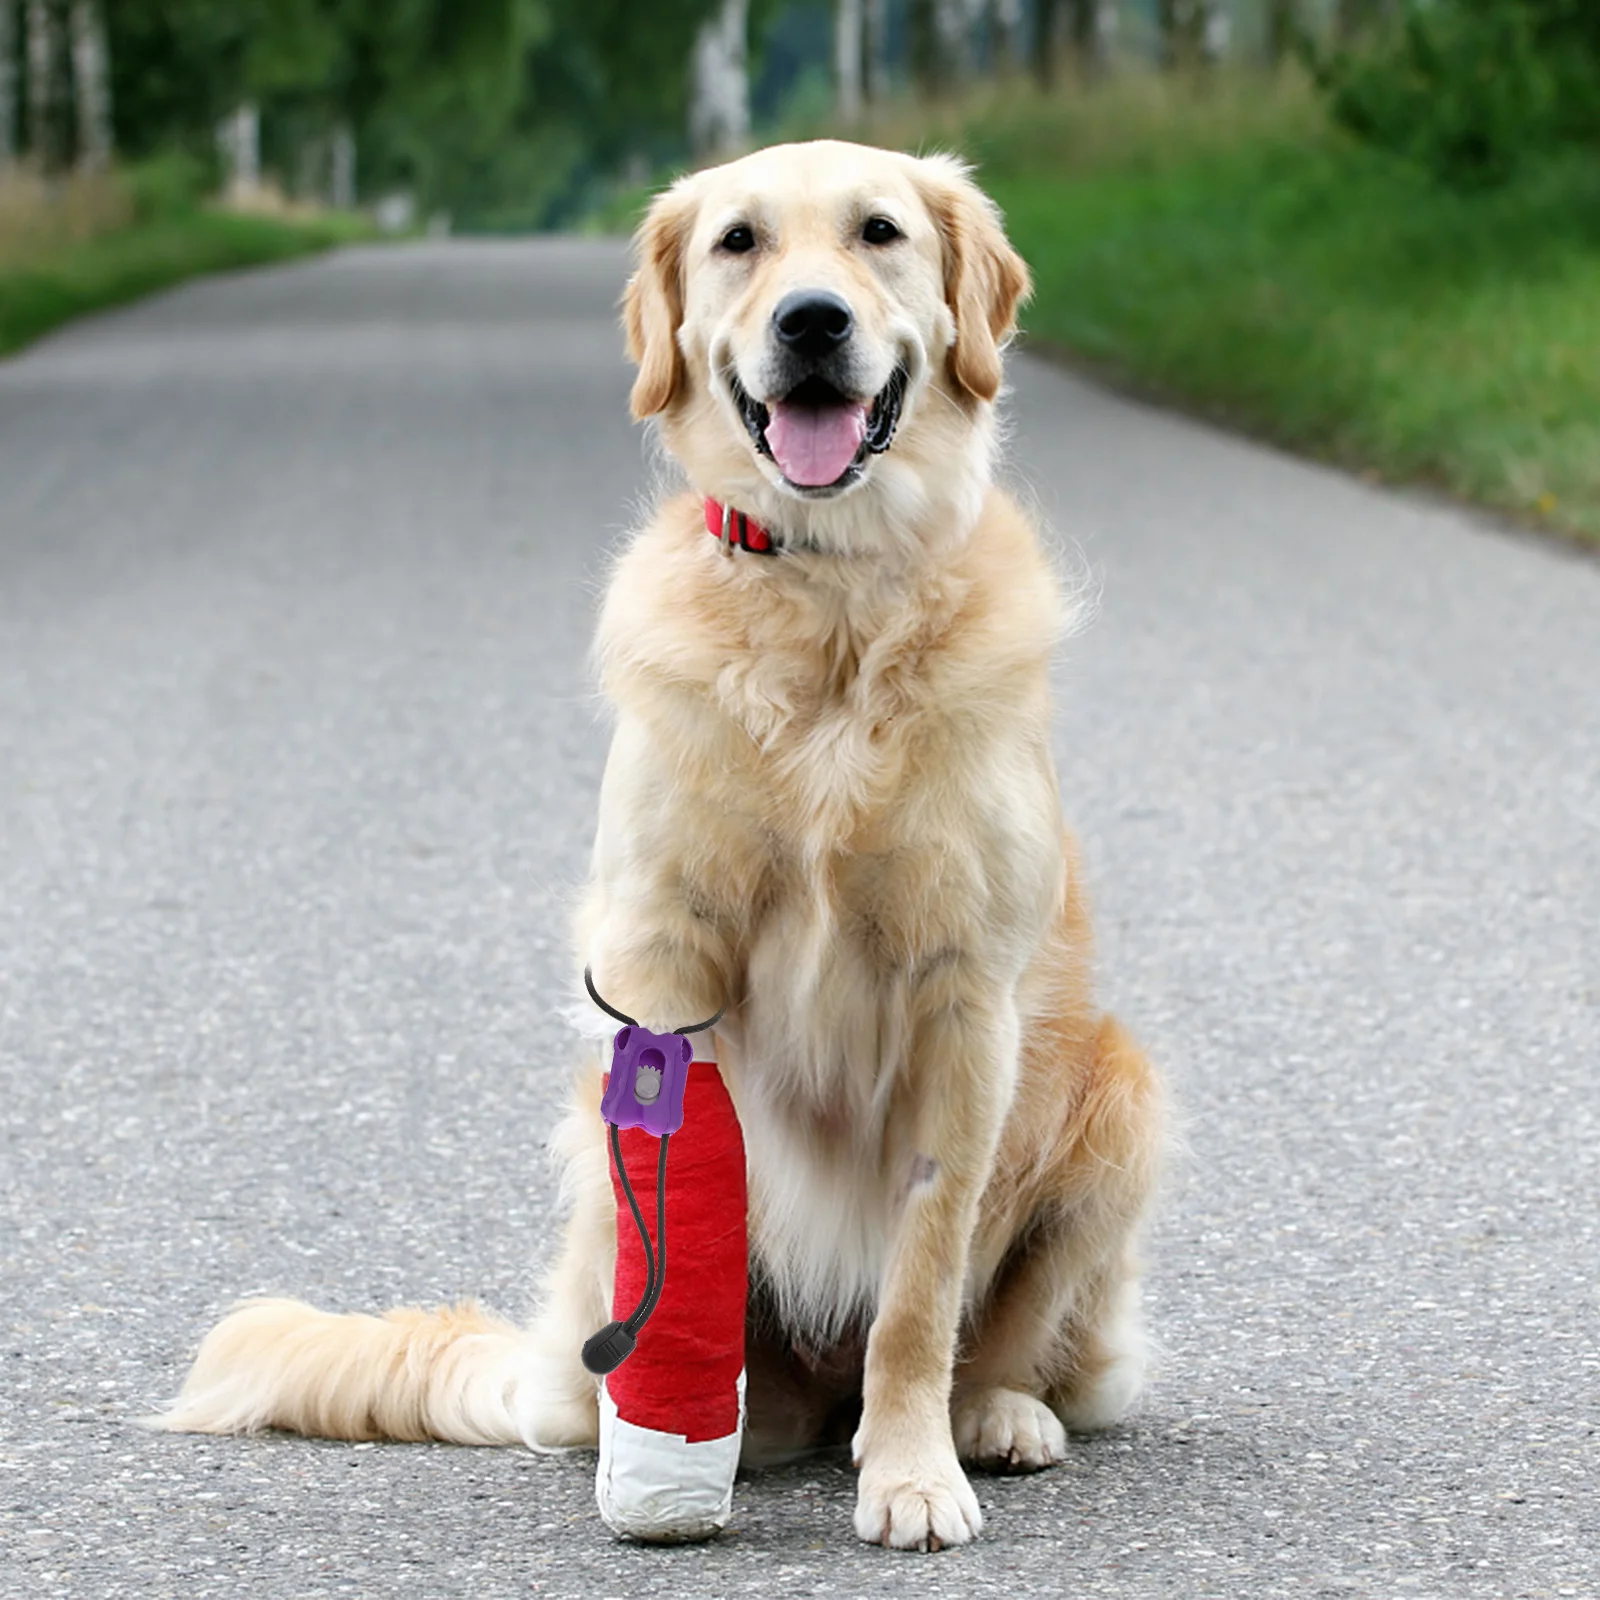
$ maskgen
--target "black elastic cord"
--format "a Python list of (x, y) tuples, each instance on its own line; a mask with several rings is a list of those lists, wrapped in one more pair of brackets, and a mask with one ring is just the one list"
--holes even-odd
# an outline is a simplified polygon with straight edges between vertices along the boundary
[[(655, 1280), (653, 1290), (647, 1285), (646, 1296), (629, 1321), (630, 1329), (636, 1334), (653, 1313), (664, 1289), (665, 1269), (665, 1181), (669, 1135), (663, 1135), (660, 1141), (657, 1182), (657, 1223)], [(627, 1178), (624, 1170), (623, 1181), (627, 1185)]]
[(726, 1009), (724, 1004), (710, 1019), (670, 1031), (685, 1035), (705, 1030), (715, 1025), (722, 1017)]
[(593, 984), (590, 968), (586, 966), (584, 972), (585, 983), (591, 997), (599, 1007), (613, 1017), (629, 1026), (637, 1027), (641, 1025), (636, 1020), (621, 1013), (611, 1006), (600, 997)]
[[(631, 1027), (642, 1027), (640, 1023), (617, 1010), (600, 997), (593, 983), (590, 967), (586, 966), (584, 972), (585, 983), (589, 994), (598, 1006), (614, 1018)], [(705, 1021), (668, 1031), (685, 1035), (701, 1031), (711, 1027), (722, 1017), (726, 1009), (725, 1004), (715, 1015)]]
[(669, 1136), (662, 1135), (658, 1160), (657, 1191), (656, 1246), (654, 1250), (621, 1153), (619, 1129), (613, 1123), (610, 1127), (611, 1148), (620, 1183), (639, 1232), (647, 1263), (647, 1284), (638, 1304), (623, 1324), (631, 1333), (636, 1334), (653, 1313), (664, 1287), (665, 1267), (665, 1179)]
[(649, 1234), (640, 1208), (631, 1186), (621, 1151), (619, 1130), (615, 1124), (609, 1124), (611, 1150), (620, 1183), (636, 1224), (643, 1245), (647, 1267), (647, 1282), (641, 1300), (624, 1323), (632, 1332), (643, 1324), (641, 1314), (648, 1315), (647, 1309), (656, 1281), (655, 1258)]

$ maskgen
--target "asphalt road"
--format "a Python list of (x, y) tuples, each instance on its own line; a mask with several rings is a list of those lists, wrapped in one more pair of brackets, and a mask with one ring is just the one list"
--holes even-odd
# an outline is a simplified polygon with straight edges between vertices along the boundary
[(521, 1314), (558, 1221), (543, 1147), (574, 1040), (551, 1014), (566, 981), (566, 903), (586, 864), (605, 730), (582, 670), (601, 557), (650, 488), (612, 316), (623, 257), (610, 243), (412, 245), (205, 283), (63, 333), (0, 372), (0, 1597), (863, 1596), (1600, 1597), (1600, 564), (1124, 402), (1025, 358), (1015, 364), (1016, 468), (1102, 592), (1097, 619), (1062, 657), (1056, 748), (1100, 911), (1104, 989), (1173, 1076), (1190, 1145), (1150, 1244), (1150, 1306), (1165, 1365), (1138, 1417), (1040, 1478), (979, 1481), (987, 1531), (968, 1550), (908, 1558), (856, 1545), (849, 1464), (832, 1457), (740, 1485), (731, 1532), (715, 1546), (666, 1553), (614, 1545), (593, 1513), (591, 1460), (502, 1451), (153, 1436), (134, 1422), (171, 1396), (200, 1333), (241, 1292), (281, 1290), (345, 1310), (471, 1294)]

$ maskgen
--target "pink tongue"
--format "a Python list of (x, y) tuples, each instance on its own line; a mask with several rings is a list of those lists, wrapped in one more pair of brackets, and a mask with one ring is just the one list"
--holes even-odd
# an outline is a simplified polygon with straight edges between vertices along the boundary
[(835, 482), (852, 463), (865, 436), (869, 407), (863, 402), (817, 408), (778, 402), (771, 404), (771, 417), (765, 432), (766, 441), (780, 469), (791, 482), (801, 486), (824, 486)]

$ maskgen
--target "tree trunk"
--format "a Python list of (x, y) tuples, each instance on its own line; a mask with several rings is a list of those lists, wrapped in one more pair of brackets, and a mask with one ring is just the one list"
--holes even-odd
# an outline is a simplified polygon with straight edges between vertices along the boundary
[(1198, 36), (1203, 59), (1209, 63), (1221, 62), (1230, 52), (1233, 41), (1233, 19), (1228, 7), (1220, 0), (1198, 0)]
[(260, 186), (259, 135), (259, 110), (254, 104), (246, 103), (241, 105), (217, 127), (217, 142), (227, 176), (225, 190), (232, 203), (248, 203), (256, 197)]
[(353, 210), (356, 200), (356, 166), (357, 150), (354, 132), (349, 123), (341, 122), (335, 127), (330, 140), (330, 170), (329, 201), (333, 207), (343, 210)]
[(14, 165), (16, 157), (15, 125), (17, 101), (16, 12), (12, 0), (0, 0), (0, 174)]
[(296, 148), (295, 172), (292, 193), (297, 200), (309, 203), (319, 202), (326, 192), (325, 174), (328, 166), (327, 140), (320, 134), (302, 138)]
[(748, 0), (723, 0), (719, 12), (702, 24), (693, 49), (691, 65), (690, 141), (699, 155), (722, 155), (732, 153), (747, 143), (749, 132), (749, 101), (747, 67), (747, 28)]
[(847, 127), (859, 122), (862, 110), (863, 88), (863, 25), (862, 0), (836, 0), (834, 35), (834, 52), (837, 118)]
[(867, 98), (873, 102), (881, 102), (889, 94), (888, 29), (888, 0), (864, 0), (865, 19), (864, 40), (864, 78)]
[(27, 29), (28, 102), (27, 113), (29, 146), (34, 162), (43, 174), (54, 173), (62, 163), (58, 108), (59, 46), (58, 19), (50, 0), (27, 0), (26, 19)]
[(94, 0), (74, 0), (69, 14), (78, 130), (77, 162), (81, 171), (101, 172), (109, 166), (113, 151), (113, 133), (108, 50), (104, 28)]
[(1095, 19), (1098, 57), (1104, 64), (1114, 53), (1118, 39), (1121, 19), (1120, 0), (1095, 0)]

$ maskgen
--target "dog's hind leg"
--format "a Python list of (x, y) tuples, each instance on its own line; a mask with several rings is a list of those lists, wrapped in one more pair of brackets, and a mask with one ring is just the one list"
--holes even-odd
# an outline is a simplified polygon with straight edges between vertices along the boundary
[(952, 1427), (961, 1458), (995, 1470), (1028, 1471), (1051, 1465), (1065, 1454), (1066, 1432), (1108, 1427), (1125, 1414), (1143, 1388), (1148, 1348), (1139, 1312), (1136, 1234), (1152, 1197), (1164, 1142), (1162, 1094), (1146, 1059), (1114, 1019), (1104, 1018), (1087, 1046), (1088, 1077), (1053, 1151), (1040, 1152), (1033, 1169), (1043, 1177), (1035, 1205), (1005, 1255), (992, 1287), (967, 1330), (952, 1393)]

